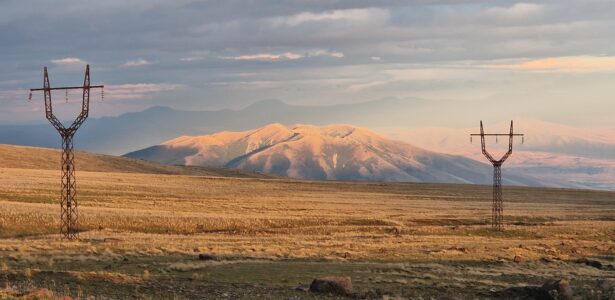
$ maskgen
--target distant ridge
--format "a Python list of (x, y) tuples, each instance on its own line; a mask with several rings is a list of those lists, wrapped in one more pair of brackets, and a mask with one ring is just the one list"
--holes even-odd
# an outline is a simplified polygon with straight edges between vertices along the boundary
[[(272, 176), (239, 170), (233, 170), (218, 168), (191, 167), (185, 166), (163, 165), (156, 163), (142, 160), (76, 151), (76, 170), (94, 172), (142, 173), (180, 175), (208, 176), (219, 177), (262, 178), (272, 178)], [(34, 169), (49, 170), (59, 170), (61, 150), (55, 149), (20, 146), (0, 144), (0, 168)]]
[[(349, 125), (330, 125), (321, 127), (310, 125), (297, 125), (287, 127), (279, 123), (273, 123), (257, 129), (237, 132), (224, 131), (209, 135), (195, 136), (183, 136), (167, 141), (162, 144), (126, 154), (127, 157), (138, 158), (169, 164), (183, 164), (195, 166), (225, 167), (304, 179), (392, 181), (450, 183), (470, 183), (483, 184), (491, 182), (491, 168), (485, 164), (460, 156), (442, 154), (422, 149), (403, 142), (387, 139), (366, 129)], [(542, 186), (547, 184), (531, 177), (517, 174), (506, 174), (506, 184)]]

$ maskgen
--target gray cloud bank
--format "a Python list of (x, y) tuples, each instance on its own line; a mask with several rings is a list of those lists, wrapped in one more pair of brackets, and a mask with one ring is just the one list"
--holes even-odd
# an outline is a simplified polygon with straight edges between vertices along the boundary
[(615, 1), (545, 1), (535, 2), (497, 1), (384, 1), (168, 1), (145, 0), (125, 1), (10, 1), (0, 1), (0, 100), (4, 103), (0, 113), (0, 123), (35, 122), (43, 117), (39, 107), (26, 103), (25, 89), (42, 85), (41, 67), (48, 64), (54, 85), (80, 83), (83, 64), (92, 63), (93, 80), (115, 87), (104, 104), (96, 104), (93, 115), (113, 115), (157, 105), (186, 109), (238, 108), (262, 99), (278, 99), (297, 104), (352, 103), (389, 97), (433, 99), (435, 105), (447, 104), (434, 119), (434, 126), (441, 119), (454, 120), (459, 109), (475, 106), (476, 118), (488, 118), (494, 111), (504, 109), (513, 117), (530, 117), (577, 125), (615, 125), (609, 112), (615, 109), (613, 76), (615, 72)]

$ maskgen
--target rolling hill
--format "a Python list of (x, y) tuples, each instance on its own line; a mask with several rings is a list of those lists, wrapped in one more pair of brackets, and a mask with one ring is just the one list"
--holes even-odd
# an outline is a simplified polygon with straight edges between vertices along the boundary
[[(320, 127), (309, 125), (298, 125), (290, 127), (275, 123), (255, 130), (236, 132), (225, 131), (210, 135), (198, 136), (183, 136), (167, 141), (162, 144), (127, 154), (127, 157), (144, 159), (167, 164), (182, 164), (196, 166), (225, 167), (304, 179), (396, 181), (419, 182), (463, 183), (483, 184), (492, 182), (491, 166), (460, 156), (442, 154), (415, 147), (409, 144), (384, 138), (366, 129), (347, 125), (332, 125)], [(542, 186), (549, 184), (527, 176), (508, 173), (505, 178), (506, 184)]]
[[(273, 176), (251, 172), (219, 168), (209, 168), (184, 166), (164, 165), (153, 162), (136, 159), (89, 153), (77, 151), (75, 154), (76, 171), (131, 173), (165, 174), (174, 175), (187, 175), (221, 177), (258, 178), (270, 178)], [(30, 147), (0, 144), (0, 168), (32, 169), (51, 170), (59, 170), (61, 153), (61, 150), (57, 149)]]

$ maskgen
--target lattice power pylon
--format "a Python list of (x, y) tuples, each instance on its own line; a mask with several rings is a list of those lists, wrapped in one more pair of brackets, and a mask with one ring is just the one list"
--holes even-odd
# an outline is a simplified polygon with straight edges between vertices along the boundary
[[(473, 136), (480, 136), (481, 138), (482, 153), (492, 164), (494, 168), (493, 181), (493, 192), (492, 215), (492, 228), (496, 230), (503, 230), (503, 209), (502, 186), (502, 178), (501, 167), (503, 164), (513, 152), (514, 137), (519, 136), (524, 137), (524, 134), (514, 134), (513, 129), (513, 121), (511, 121), (510, 129), (510, 133), (506, 134), (485, 134), (482, 121), (480, 123), (480, 134), (471, 134), (471, 140)], [(497, 141), (497, 136), (505, 136), (509, 137), (509, 146), (508, 150), (501, 159), (497, 160), (486, 150), (485, 136), (495, 136)]]
[[(62, 139), (61, 181), (61, 196), (60, 200), (61, 210), (61, 225), (60, 232), (67, 239), (72, 240), (78, 238), (78, 204), (76, 196), (76, 183), (74, 161), (73, 138), (77, 130), (88, 117), (89, 111), (90, 90), (96, 88), (104, 88), (103, 85), (90, 86), (90, 80), (89, 65), (86, 65), (85, 76), (83, 86), (59, 87), (51, 87), (49, 81), (47, 67), (44, 67), (44, 88), (30, 89), (30, 100), (32, 97), (32, 92), (37, 91), (44, 91), (46, 117), (57, 131), (59, 132)], [(51, 95), (51, 91), (56, 90), (71, 90), (80, 88), (83, 92), (81, 113), (80, 113), (69, 128), (65, 127), (53, 113)]]

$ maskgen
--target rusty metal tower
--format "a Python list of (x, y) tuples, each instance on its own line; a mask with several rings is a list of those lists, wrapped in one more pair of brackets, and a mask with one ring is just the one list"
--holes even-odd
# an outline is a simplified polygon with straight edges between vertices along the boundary
[[(473, 136), (480, 136), (481, 138), (482, 153), (492, 164), (494, 168), (493, 181), (493, 192), (492, 215), (492, 228), (499, 231), (503, 229), (503, 210), (502, 187), (502, 182), (501, 167), (503, 164), (513, 152), (514, 136), (521, 136), (524, 143), (524, 134), (515, 134), (513, 131), (513, 121), (511, 121), (510, 129), (510, 133), (506, 134), (485, 134), (482, 121), (480, 123), (480, 134), (470, 134), (471, 140)], [(505, 136), (509, 137), (509, 144), (508, 151), (497, 161), (486, 149), (485, 136), (496, 136), (496, 143), (499, 136)]]
[[(43, 91), (45, 99), (45, 107), (46, 117), (59, 133), (62, 139), (61, 180), (61, 196), (60, 200), (61, 210), (61, 225), (60, 232), (67, 239), (72, 240), (78, 238), (78, 203), (76, 197), (76, 183), (74, 161), (73, 138), (77, 130), (88, 117), (89, 111), (90, 89), (99, 88), (103, 89), (104, 85), (98, 85), (94, 86), (90, 85), (90, 78), (89, 65), (86, 65), (85, 76), (83, 86), (57, 87), (51, 88), (49, 81), (47, 67), (44, 67), (44, 84), (43, 88), (31, 89), (29, 99), (32, 100), (32, 92), (37, 91)], [(83, 92), (81, 112), (76, 118), (70, 127), (65, 127), (53, 113), (52, 106), (51, 91), (56, 90), (65, 90), (68, 98), (68, 90), (81, 89)]]

